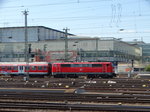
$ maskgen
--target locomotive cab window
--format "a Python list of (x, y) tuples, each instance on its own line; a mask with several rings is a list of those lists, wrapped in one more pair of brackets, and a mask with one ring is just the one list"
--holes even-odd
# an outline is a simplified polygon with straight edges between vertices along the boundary
[(92, 64), (92, 67), (102, 67), (102, 64)]
[(57, 65), (55, 64), (52, 66), (57, 67)]
[(110, 64), (106, 64), (107, 68)]

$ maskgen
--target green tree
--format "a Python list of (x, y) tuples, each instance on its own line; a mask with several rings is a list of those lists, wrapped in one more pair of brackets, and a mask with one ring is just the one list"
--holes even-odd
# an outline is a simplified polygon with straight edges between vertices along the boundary
[(149, 65), (145, 67), (145, 71), (150, 71), (150, 65)]

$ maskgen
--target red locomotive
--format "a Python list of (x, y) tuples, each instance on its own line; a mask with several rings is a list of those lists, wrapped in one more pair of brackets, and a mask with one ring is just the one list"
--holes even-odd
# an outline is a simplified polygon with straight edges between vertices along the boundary
[(85, 76), (94, 78), (97, 77), (108, 78), (112, 78), (116, 76), (115, 71), (114, 73), (114, 68), (111, 62), (72, 62), (54, 63), (51, 64), (47, 62), (32, 62), (28, 63), (24, 62), (0, 62), (0, 74), (5, 75), (25, 75), (29, 74), (29, 76), (46, 76), (63, 77), (74, 77)]
[(25, 74), (29, 73), (29, 76), (46, 76), (50, 74), (50, 69), (51, 71), (50, 66), (52, 65), (46, 62), (32, 62), (28, 63), (24, 62), (0, 62), (0, 74), (3, 75), (8, 75), (6, 74), (11, 75), (27, 75)]
[(72, 77), (85, 76), (93, 78), (97, 77), (108, 78), (112, 78), (116, 76), (114, 69), (114, 68), (111, 62), (64, 62), (62, 63), (53, 63), (52, 66), (52, 71), (51, 69), (52, 76), (57, 77)]

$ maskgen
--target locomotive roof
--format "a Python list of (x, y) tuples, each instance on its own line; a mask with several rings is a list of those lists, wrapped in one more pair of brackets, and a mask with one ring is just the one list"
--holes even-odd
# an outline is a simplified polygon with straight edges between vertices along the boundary
[(112, 62), (62, 62), (60, 63), (52, 63), (55, 64), (108, 64)]

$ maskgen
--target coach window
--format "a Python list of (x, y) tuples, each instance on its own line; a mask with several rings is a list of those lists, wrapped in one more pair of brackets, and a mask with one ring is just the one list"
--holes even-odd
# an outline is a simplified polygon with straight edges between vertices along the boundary
[(44, 70), (47, 70), (47, 67), (45, 66), (43, 66)]
[[(30, 70), (28, 69), (31, 67), (27, 66), (25, 68), (26, 70)], [(22, 69), (23, 71), (23, 68)]]
[(2, 66), (2, 70), (5, 70), (6, 67), (4, 66)]
[(11, 66), (8, 66), (7, 69), (10, 70), (11, 70)]
[(36, 66), (32, 66), (31, 68), (32, 70), (36, 70)]
[(102, 67), (102, 64), (92, 64), (92, 67)]
[(42, 66), (38, 66), (38, 70), (42, 70)]
[(18, 70), (18, 67), (17, 66), (13, 66), (13, 70)]

